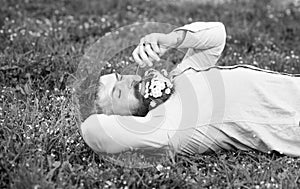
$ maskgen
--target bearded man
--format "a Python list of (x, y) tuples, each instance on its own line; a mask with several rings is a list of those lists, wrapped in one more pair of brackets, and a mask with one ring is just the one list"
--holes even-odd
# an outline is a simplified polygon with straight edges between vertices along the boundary
[(142, 67), (151, 67), (168, 49), (175, 48), (188, 50), (183, 60), (167, 77), (155, 70), (151, 69), (145, 73), (144, 77), (133, 75), (106, 74), (100, 77), (95, 99), (92, 103), (96, 111), (86, 119), (81, 126), (82, 135), (86, 143), (97, 152), (118, 153), (130, 150), (163, 151), (172, 149), (179, 153), (188, 154), (203, 153), (224, 150), (258, 150), (264, 152), (276, 151), (287, 155), (300, 156), (300, 78), (296, 76), (269, 71), (246, 65), (228, 66), (215, 66), (224, 48), (226, 39), (226, 33), (224, 25), (218, 22), (196, 22), (176, 29), (170, 33), (152, 33), (141, 39), (139, 44), (133, 52), (134, 60)]

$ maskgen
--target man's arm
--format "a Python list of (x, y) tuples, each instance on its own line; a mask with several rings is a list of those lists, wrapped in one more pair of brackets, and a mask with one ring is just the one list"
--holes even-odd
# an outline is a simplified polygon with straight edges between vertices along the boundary
[(187, 54), (185, 58), (191, 57), (190, 58), (189, 62), (193, 61), (195, 63), (188, 66), (196, 67), (211, 66), (215, 64), (220, 56), (224, 48), (226, 39), (226, 33), (225, 28), (223, 24), (219, 22), (196, 22), (176, 29), (170, 33), (166, 34), (160, 33), (152, 33), (146, 36), (140, 40), (140, 43), (137, 47), (133, 52), (133, 56), (135, 60), (141, 67), (147, 66), (152, 66), (152, 61), (155, 60), (159, 61), (159, 57), (163, 55), (168, 49), (173, 48), (179, 48), (177, 49), (187, 48), (189, 49)]
[[(85, 120), (81, 125), (82, 136), (86, 143), (96, 152), (117, 153), (126, 151), (139, 149), (140, 150), (148, 150), (156, 152), (170, 148), (177, 149), (179, 144), (176, 138), (183, 138), (180, 132), (182, 120), (182, 112), (181, 99), (177, 96), (173, 94), (168, 101), (152, 110), (144, 117), (97, 114), (92, 115)], [(188, 123), (186, 126), (190, 126)]]
[(182, 70), (188, 67), (192, 67), (202, 69), (207, 67), (214, 66), (219, 58), (225, 46), (226, 40), (226, 32), (225, 27), (222, 23), (218, 22), (196, 22), (191, 24), (178, 28), (174, 30), (175, 32), (180, 31), (185, 31), (186, 33), (185, 37), (181, 44), (179, 44), (177, 48), (187, 48), (189, 49), (183, 61), (177, 66)]
[(168, 129), (155, 128), (157, 120), (151, 120), (147, 122), (148, 117), (142, 117), (124, 116), (114, 115), (94, 114), (87, 118), (81, 125), (82, 135), (83, 138), (90, 148), (97, 152), (112, 153), (118, 153), (131, 150), (137, 150), (139, 149), (150, 150), (165, 149), (168, 145)]
[[(222, 23), (218, 22), (194, 22), (194, 23), (183, 26), (176, 29), (172, 32), (169, 34), (175, 33), (181, 31), (185, 31), (186, 33), (185, 37), (184, 38), (181, 43), (176, 47), (181, 48), (189, 48), (201, 50), (205, 50), (217, 47), (222, 46), (224, 47), (225, 43), (226, 35), (225, 27)], [(217, 53), (220, 54), (220, 52)]]

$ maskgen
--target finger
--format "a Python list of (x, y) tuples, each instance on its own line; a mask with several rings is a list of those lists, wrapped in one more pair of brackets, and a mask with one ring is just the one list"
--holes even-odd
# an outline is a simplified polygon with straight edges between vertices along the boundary
[(143, 40), (150, 43), (151, 44), (151, 48), (154, 49), (152, 50), (158, 54), (160, 53), (160, 49), (157, 43), (157, 39), (152, 36), (154, 35), (148, 35), (146, 36), (145, 36)]
[(155, 42), (154, 42), (150, 44), (152, 45), (151, 46), (154, 51), (158, 54), (160, 54), (161, 53), (159, 45)]
[(144, 50), (144, 46), (140, 45), (139, 48), (139, 55), (140, 55), (143, 62), (147, 64), (147, 65), (151, 67), (153, 64), (150, 60), (148, 56)]
[(144, 37), (140, 39), (140, 43), (138, 44), (143, 45), (145, 44), (145, 37)]
[(161, 56), (168, 50), (167, 46), (158, 44), (159, 50), (159, 56)]
[(151, 61), (148, 55), (145, 51), (145, 47), (144, 46), (140, 46), (139, 49), (139, 53), (140, 57), (144, 64), (149, 65), (147, 66), (151, 66), (153, 65), (152, 60)]
[(132, 54), (133, 57), (136, 63), (137, 63), (141, 66), (139, 67), (145, 67), (145, 65), (143, 61), (141, 59), (139, 55), (139, 47), (140, 45), (136, 47)]
[(157, 56), (157, 52), (156, 54), (151, 47), (151, 44), (147, 43), (149, 44), (146, 44), (145, 49), (146, 53), (154, 60), (159, 61), (160, 59), (158, 55)]

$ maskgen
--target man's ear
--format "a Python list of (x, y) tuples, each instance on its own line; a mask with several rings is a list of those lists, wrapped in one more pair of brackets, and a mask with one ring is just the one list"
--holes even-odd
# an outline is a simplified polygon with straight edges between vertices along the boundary
[(103, 92), (105, 91), (105, 87), (103, 83), (99, 82), (98, 83), (96, 96), (98, 100), (99, 100), (103, 99), (105, 94)]

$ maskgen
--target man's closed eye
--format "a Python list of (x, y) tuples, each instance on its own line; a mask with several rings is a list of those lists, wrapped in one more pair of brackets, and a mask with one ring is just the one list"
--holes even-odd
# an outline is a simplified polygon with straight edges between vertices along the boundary
[(119, 88), (118, 93), (118, 98), (121, 98), (121, 90)]

